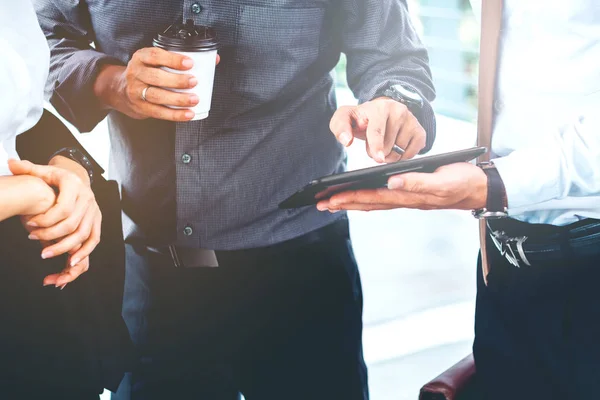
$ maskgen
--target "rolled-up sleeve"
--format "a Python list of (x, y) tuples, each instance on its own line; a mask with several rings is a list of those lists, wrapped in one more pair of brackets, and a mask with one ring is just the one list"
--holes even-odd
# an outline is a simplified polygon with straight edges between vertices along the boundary
[(94, 95), (93, 86), (101, 67), (106, 64), (123, 65), (119, 60), (97, 51), (93, 49), (94, 36), (86, 3), (82, 1), (69, 1), (35, 0), (34, 4), (40, 25), (47, 39), (51, 51), (50, 72), (46, 88), (46, 96), (61, 115), (71, 122), (80, 132), (87, 132), (93, 129), (106, 115), (108, 110), (103, 107)]
[(406, 0), (344, 0), (344, 18), (341, 22), (341, 36), (343, 52), (347, 55), (347, 73), (349, 86), (360, 103), (365, 102), (381, 95), (384, 90), (394, 84), (401, 84), (412, 89), (421, 95), (425, 101), (423, 108), (417, 117), (427, 133), (427, 144), (422, 153), (429, 151), (435, 139), (436, 129), (435, 115), (430, 103), (436, 97), (430, 70), (428, 54), (411, 22)]

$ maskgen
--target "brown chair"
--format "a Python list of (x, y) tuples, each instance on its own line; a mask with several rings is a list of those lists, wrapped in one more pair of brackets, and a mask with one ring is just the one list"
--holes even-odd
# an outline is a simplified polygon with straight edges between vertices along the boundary
[(471, 354), (422, 387), (420, 391), (419, 400), (480, 400), (481, 398), (477, 392), (476, 370), (473, 355)]

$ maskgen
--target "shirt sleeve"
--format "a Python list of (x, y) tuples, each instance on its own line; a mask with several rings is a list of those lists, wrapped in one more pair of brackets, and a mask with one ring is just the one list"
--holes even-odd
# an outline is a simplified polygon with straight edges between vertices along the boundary
[(518, 149), (512, 152), (507, 156), (493, 160), (505, 185), (510, 210), (534, 205), (549, 201), (571, 197), (600, 196), (600, 115), (596, 112), (591, 112), (581, 116), (573, 123), (548, 135), (548, 140), (533, 147)]
[(429, 151), (435, 139), (436, 129), (435, 117), (430, 103), (435, 97), (430, 68), (428, 54), (411, 21), (406, 0), (345, 0), (341, 29), (342, 50), (347, 55), (347, 75), (350, 88), (361, 103), (372, 100), (393, 84), (402, 84), (419, 93), (424, 100), (424, 106), (417, 118), (427, 133), (427, 144), (422, 153)]
[(45, 109), (38, 123), (30, 129), (18, 136), (16, 144), (18, 153), (24, 158), (36, 164), (46, 165), (55, 153), (63, 148), (75, 148), (82, 152), (88, 159), (92, 166), (93, 172), (95, 177), (101, 176), (104, 172), (103, 169), (79, 142), (74, 135), (62, 121), (48, 110)]
[(14, 156), (15, 138), (19, 133), (33, 125), (42, 112), (42, 99), (41, 95), (42, 87), (38, 88), (39, 92), (37, 98), (33, 89), (34, 83), (27, 64), (22, 57), (9, 42), (0, 37), (0, 52), (3, 56), (0, 66), (0, 89), (4, 93), (10, 93), (10, 96), (0, 96), (0, 176), (11, 175), (7, 162), (9, 158)]
[[(31, 94), (31, 89), (33, 84), (28, 67), (25, 61), (9, 42), (0, 37), (0, 52), (3, 56), (2, 62), (0, 62), (0, 87), (3, 93), (10, 93), (10, 96), (4, 96), (0, 97), (0, 143), (15, 137), (19, 132), (19, 127), (22, 122), (26, 121), (30, 112), (41, 114), (41, 102), (32, 105), (27, 96)], [(31, 110), (29, 106), (25, 107), (23, 106), (31, 104)]]
[(38, 121), (43, 109), (43, 85), (47, 77), (48, 65), (48, 48), (40, 29), (31, 2), (6, 2), (1, 6), (0, 19), (0, 53), (2, 57), (0, 61), (0, 89), (2, 93), (0, 97), (0, 175), (10, 174), (6, 162), (9, 157), (16, 158), (15, 137), (31, 127)]
[(35, 0), (34, 3), (40, 24), (50, 47), (51, 54), (49, 78), (46, 87), (46, 96), (61, 115), (71, 122), (80, 132), (90, 132), (109, 112), (99, 102), (93, 92), (93, 85), (101, 67), (107, 64), (122, 65), (121, 61), (95, 50), (92, 45), (95, 39), (87, 6), (84, 0), (69, 1)]

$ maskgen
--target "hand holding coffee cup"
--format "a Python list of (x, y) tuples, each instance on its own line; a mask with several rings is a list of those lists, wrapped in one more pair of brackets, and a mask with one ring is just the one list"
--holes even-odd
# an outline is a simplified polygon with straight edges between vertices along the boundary
[[(201, 107), (200, 116), (206, 117), (210, 108), (215, 67), (219, 60), (215, 46), (211, 53), (211, 57), (193, 57), (194, 53), (173, 52), (159, 47), (143, 48), (135, 53), (126, 67), (107, 64), (100, 72), (94, 84), (94, 92), (103, 103), (135, 119), (153, 118), (178, 122), (182, 122), (199, 119), (195, 107)], [(212, 73), (207, 77), (205, 69)], [(202, 65), (210, 61), (210, 66)]]
[[(218, 61), (217, 56), (218, 42), (214, 30), (208, 27), (196, 26), (192, 20), (188, 20), (184, 25), (172, 25), (156, 36), (153, 42), (154, 46), (193, 60), (194, 65), (189, 71), (196, 79), (197, 84), (192, 88), (165, 88), (177, 92), (191, 94), (193, 98), (200, 100), (192, 109), (195, 115), (191, 120), (200, 120), (208, 117), (211, 104), (215, 71), (215, 67)], [(181, 70), (168, 68), (170, 67), (165, 65), (164, 70), (175, 74), (182, 74)], [(168, 107), (181, 108), (180, 104), (169, 104)], [(146, 99), (149, 88), (146, 93)]]

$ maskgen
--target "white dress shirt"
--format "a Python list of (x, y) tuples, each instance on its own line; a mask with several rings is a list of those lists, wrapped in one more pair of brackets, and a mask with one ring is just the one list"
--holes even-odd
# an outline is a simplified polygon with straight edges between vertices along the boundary
[(43, 109), (44, 85), (47, 78), (49, 67), (49, 51), (47, 43), (38, 23), (32, 4), (29, 0), (13, 0), (0, 3), (0, 175), (10, 175), (7, 165), (8, 157), (16, 158), (15, 141), (16, 136), (34, 126), (41, 116)]
[[(585, 218), (600, 218), (600, 1), (594, 0), (505, 0), (495, 107), (495, 122), (492, 145), (493, 153), (499, 157), (494, 161), (506, 187), (510, 216), (526, 222), (564, 225)], [(480, 15), (480, 0), (473, 0), (476, 15)]]

